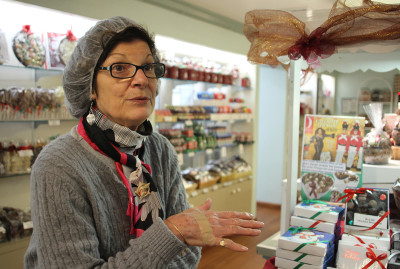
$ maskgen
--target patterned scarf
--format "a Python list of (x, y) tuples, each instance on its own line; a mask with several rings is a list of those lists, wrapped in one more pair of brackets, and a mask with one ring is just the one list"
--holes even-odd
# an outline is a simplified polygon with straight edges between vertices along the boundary
[[(152, 127), (150, 122), (146, 120), (143, 124), (139, 126), (137, 131), (133, 131), (128, 128), (115, 123), (109, 119), (96, 108), (90, 108), (89, 112), (82, 117), (78, 126), (78, 132), (94, 149), (111, 158), (115, 161), (116, 168), (121, 179), (128, 190), (129, 198), (127, 213), (131, 220), (131, 227), (130, 234), (136, 237), (140, 237), (146, 229), (151, 226), (157, 217), (163, 218), (164, 214), (161, 205), (157, 188), (152, 179), (150, 166), (142, 161), (144, 152), (144, 142), (146, 137), (152, 133)], [(88, 113), (95, 114), (95, 122), (91, 125), (87, 122), (86, 117)], [(128, 180), (123, 171), (128, 169), (130, 173)]]

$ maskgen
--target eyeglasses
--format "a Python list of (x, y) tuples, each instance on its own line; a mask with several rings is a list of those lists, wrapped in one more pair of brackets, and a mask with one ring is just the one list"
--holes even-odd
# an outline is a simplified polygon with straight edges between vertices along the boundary
[(141, 69), (144, 73), (147, 78), (160, 78), (164, 76), (165, 72), (165, 65), (161, 63), (153, 63), (140, 66), (129, 63), (114, 63), (109, 66), (105, 67), (98, 67), (99, 70), (109, 70), (112, 77), (122, 79), (134, 77), (138, 70)]

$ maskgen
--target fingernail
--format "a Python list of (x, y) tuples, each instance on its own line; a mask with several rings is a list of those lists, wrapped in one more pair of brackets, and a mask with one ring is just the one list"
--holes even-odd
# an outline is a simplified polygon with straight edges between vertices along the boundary
[(248, 251), (248, 248), (244, 246), (242, 246), (242, 250), (244, 251)]
[(253, 218), (254, 218), (254, 215), (250, 213), (246, 212), (247, 216)]

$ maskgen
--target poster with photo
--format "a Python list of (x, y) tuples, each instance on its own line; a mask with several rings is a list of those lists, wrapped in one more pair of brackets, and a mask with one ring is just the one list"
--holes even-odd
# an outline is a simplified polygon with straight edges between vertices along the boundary
[(301, 164), (301, 195), (303, 200), (308, 200), (312, 199), (330, 201), (336, 202), (339, 197), (343, 195), (343, 192), (346, 187), (361, 187), (362, 183), (363, 145), (362, 140), (364, 136), (365, 122), (365, 118), (361, 117), (349, 117), (321, 115), (305, 115), (303, 139), (303, 146)]

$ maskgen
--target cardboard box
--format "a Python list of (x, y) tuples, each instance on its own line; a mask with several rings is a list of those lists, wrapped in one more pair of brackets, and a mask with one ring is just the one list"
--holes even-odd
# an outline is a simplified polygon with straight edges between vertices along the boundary
[(390, 239), (389, 235), (385, 235), (377, 237), (377, 236), (356, 235), (348, 234), (343, 234), (342, 237), (342, 241), (343, 241), (349, 244), (356, 245), (364, 247), (376, 248), (384, 250), (390, 250)]
[[(372, 249), (363, 247), (355, 246), (341, 240), (340, 239), (339, 244), (336, 265), (337, 269), (349, 269), (362, 268), (368, 264), (370, 264), (369, 269), (382, 269), (381, 263), (385, 269), (388, 263), (388, 258), (391, 252), (384, 250), (376, 249)], [(378, 261), (374, 261), (366, 256), (371, 250), (376, 257), (381, 257), (382, 259)]]
[(335, 238), (333, 234), (331, 234), (313, 230), (305, 230), (294, 232), (290, 229), (297, 227), (291, 227), (288, 231), (281, 235), (278, 241), (278, 248), (287, 250), (292, 251), (320, 256), (329, 256), (333, 253), (334, 247), (334, 240)]
[[(324, 269), (328, 267), (325, 265), (319, 265), (319, 266), (303, 263), (290, 260), (278, 257), (276, 257), (275, 260), (275, 266), (279, 267), (277, 268), (293, 269), (297, 268), (306, 269)], [(334, 257), (331, 257), (329, 262), (331, 262), (333, 258)]]
[[(375, 229), (380, 230), (385, 230), (389, 229), (389, 214), (386, 213), (389, 211), (389, 189), (376, 189), (368, 189), (363, 193), (356, 193), (351, 200), (346, 203), (345, 231), (347, 226), (351, 226), (351, 230), (365, 230), (366, 228), (370, 228), (376, 225)], [(349, 189), (356, 191), (359, 189), (353, 188)], [(381, 220), (381, 217), (385, 215), (387, 216)]]
[(332, 223), (336, 224), (342, 217), (344, 213), (344, 208), (327, 204), (317, 203), (303, 203), (297, 204), (294, 210), (294, 215), (296, 216), (303, 217), (316, 220), (321, 220)]
[(317, 256), (309, 254), (301, 253), (278, 248), (276, 251), (276, 257), (283, 258), (288, 260), (292, 260), (300, 263), (304, 263), (312, 265), (319, 266), (324, 265), (327, 260), (327, 256)]
[(336, 224), (324, 221), (310, 219), (302, 217), (294, 216), (292, 216), (290, 220), (290, 225), (293, 226), (300, 226), (309, 228), (314, 226), (315, 230), (334, 234), (338, 226), (338, 222)]

